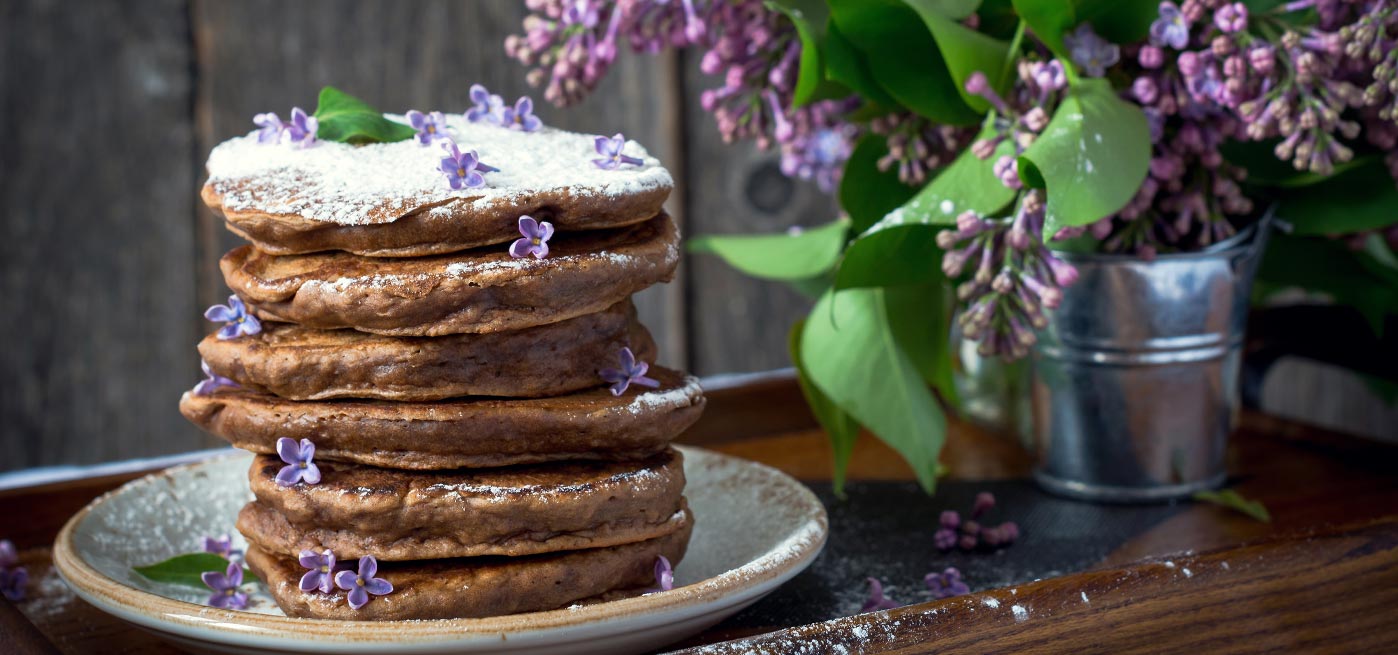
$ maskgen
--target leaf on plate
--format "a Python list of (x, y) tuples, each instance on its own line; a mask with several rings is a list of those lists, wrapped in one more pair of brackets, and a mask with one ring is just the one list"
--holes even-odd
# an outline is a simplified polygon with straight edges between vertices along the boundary
[[(219, 555), (210, 553), (189, 553), (176, 556), (153, 565), (133, 568), (136, 572), (153, 581), (194, 587), (202, 589), (207, 588), (201, 577), (202, 573), (213, 571), (222, 573), (226, 571), (230, 561)], [(244, 584), (258, 582), (258, 577), (244, 567)]]
[(386, 119), (383, 114), (363, 101), (328, 85), (322, 89), (315, 114), (318, 124), (316, 136), (320, 140), (359, 144), (395, 142), (412, 138), (417, 132), (409, 126)]

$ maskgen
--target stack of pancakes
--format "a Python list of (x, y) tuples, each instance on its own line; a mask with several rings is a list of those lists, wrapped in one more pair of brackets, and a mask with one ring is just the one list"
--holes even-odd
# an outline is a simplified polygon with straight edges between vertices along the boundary
[[(496, 168), (482, 188), (453, 190), (438, 169), (440, 145), (411, 141), (361, 146), (322, 142), (308, 148), (259, 143), (255, 134), (225, 142), (211, 153), (203, 199), (235, 232), (253, 243), (230, 251), (220, 262), (224, 279), (262, 324), (260, 333), (227, 339), (211, 334), (198, 347), (210, 370), (237, 383), (182, 397), (181, 410), (193, 423), (257, 455), (248, 476), (255, 500), (242, 509), (236, 525), (250, 542), (246, 561), (289, 616), (365, 620), (474, 617), (550, 609), (654, 586), (657, 558), (682, 559), (691, 531), (681, 456), (668, 443), (697, 419), (705, 402), (695, 378), (652, 365), (654, 388), (633, 384), (617, 396), (600, 374), (628, 347), (639, 361), (653, 363), (657, 346), (636, 317), (630, 294), (671, 278), (678, 260), (678, 231), (661, 206), (673, 186), (669, 174), (635, 142), (625, 148), (644, 163), (608, 170), (594, 164), (593, 137), (546, 128), (530, 133), (453, 117), (447, 123), (456, 142)], [(328, 550), (346, 564), (370, 554), (395, 590), (353, 610), (342, 592), (301, 591), (298, 554)], [(280, 438), (313, 442), (319, 483), (278, 484)], [(513, 258), (508, 250), (523, 214), (555, 227), (547, 257)]]

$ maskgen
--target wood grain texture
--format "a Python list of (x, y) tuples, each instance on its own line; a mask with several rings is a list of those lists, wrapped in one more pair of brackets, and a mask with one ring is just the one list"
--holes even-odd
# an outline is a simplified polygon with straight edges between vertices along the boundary
[[(251, 117), (261, 111), (276, 111), (285, 115), (294, 104), (313, 111), (319, 87), (334, 85), (386, 111), (424, 110), (463, 111), (471, 106), (468, 95), (470, 84), (481, 83), (511, 101), (522, 94), (541, 95), (524, 83), (525, 67), (504, 57), (503, 42), (506, 35), (520, 32), (525, 9), (521, 1), (463, 2), (449, 0), (403, 3), (378, 0), (286, 2), (263, 0), (236, 3), (192, 0), (199, 71), (196, 110), (199, 152), (204, 155), (218, 142), (252, 130)], [(640, 57), (623, 55), (600, 88), (582, 105), (564, 111), (538, 101), (536, 111), (547, 124), (575, 131), (610, 134), (621, 132), (643, 143), (664, 163), (679, 161), (678, 86), (673, 83), (674, 56)], [(636, 299), (641, 318), (654, 333), (661, 348), (661, 361), (684, 365), (683, 283), (679, 282), (644, 292)], [(218, 302), (228, 294), (217, 271), (217, 258), (240, 242), (208, 210), (200, 207), (200, 299), (207, 303)], [(671, 201), (672, 214), (683, 224), (683, 205)]]
[[(702, 89), (719, 87), (721, 81), (699, 72), (696, 53), (687, 53), (684, 74), (686, 111), (684, 163), (687, 174), (687, 229), (689, 236), (712, 234), (755, 234), (780, 232), (793, 225), (812, 226), (834, 220), (835, 201), (812, 184), (784, 177), (779, 168), (779, 155), (774, 151), (760, 151), (750, 143), (724, 144), (711, 115), (703, 110), (699, 100)], [(780, 283), (755, 280), (734, 270), (715, 256), (692, 256), (686, 261), (691, 368), (700, 375), (739, 371), (755, 371), (790, 366), (786, 339), (791, 325), (808, 311), (813, 302)]]
[(197, 379), (198, 312), (191, 273), (194, 263), (192, 140), (189, 35), (184, 1), (148, 0), (138, 3), (92, 3), (77, 11), (67, 3), (21, 0), (0, 4), (0, 218), (0, 355), (0, 470), (61, 463), (82, 463), (191, 449), (207, 442), (173, 411), (173, 401)]

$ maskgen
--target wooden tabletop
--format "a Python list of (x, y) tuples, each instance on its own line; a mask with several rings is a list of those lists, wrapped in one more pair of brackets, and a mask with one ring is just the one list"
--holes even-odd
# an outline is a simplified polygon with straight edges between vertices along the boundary
[[(767, 626), (754, 636), (711, 630), (681, 645), (707, 652), (867, 652), (1014, 652), (1032, 649), (1090, 652), (1379, 652), (1398, 642), (1398, 448), (1246, 412), (1230, 445), (1230, 470), (1236, 491), (1266, 504), (1274, 520), (1266, 524), (1214, 505), (1192, 505), (1118, 547), (1094, 568), (1027, 584), (803, 626)], [(78, 601), (50, 569), (48, 547), (63, 522), (90, 500), (140, 474), (125, 474), (0, 491), (0, 513), (32, 576), (29, 598), (16, 606), (0, 601), (0, 641), (10, 653), (176, 653), (175, 649)], [(709, 410), (683, 441), (770, 464), (806, 481), (829, 480), (829, 451), (790, 378), (779, 377), (709, 392)], [(953, 420), (944, 457), (951, 478), (981, 480), (1025, 477), (1032, 462), (1011, 439)], [(896, 454), (867, 436), (858, 443), (849, 471), (853, 480), (911, 480), (913, 475)]]

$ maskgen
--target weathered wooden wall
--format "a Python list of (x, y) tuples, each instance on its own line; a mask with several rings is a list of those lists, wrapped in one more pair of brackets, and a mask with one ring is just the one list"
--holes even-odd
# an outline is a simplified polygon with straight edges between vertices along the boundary
[[(215, 443), (182, 420), (175, 408), (178, 396), (199, 378), (194, 345), (208, 328), (200, 312), (228, 295), (215, 266), (218, 256), (238, 242), (197, 200), (204, 158), (215, 143), (250, 130), (256, 112), (313, 106), (320, 86), (337, 85), (385, 109), (465, 108), (469, 84), (479, 81), (509, 97), (532, 92), (523, 83), (524, 68), (503, 56), (504, 35), (518, 31), (524, 12), (521, 0), (324, 0), (304, 1), (134, 0), (127, 2), (0, 0), (0, 311), (0, 470), (59, 463), (80, 463), (181, 451)], [(565, 111), (540, 104), (539, 113), (552, 125), (598, 133), (627, 132), (670, 165), (680, 183), (669, 207), (689, 233), (768, 232), (832, 218), (832, 203), (811, 186), (781, 177), (774, 154), (723, 144), (709, 116), (698, 106), (698, 91), (713, 84), (684, 56), (623, 57), (602, 87), (581, 107)], [(687, 257), (676, 282), (644, 293), (641, 313), (661, 342), (664, 361), (704, 374), (785, 366), (785, 331), (809, 303), (783, 286), (746, 279), (712, 258)]]

